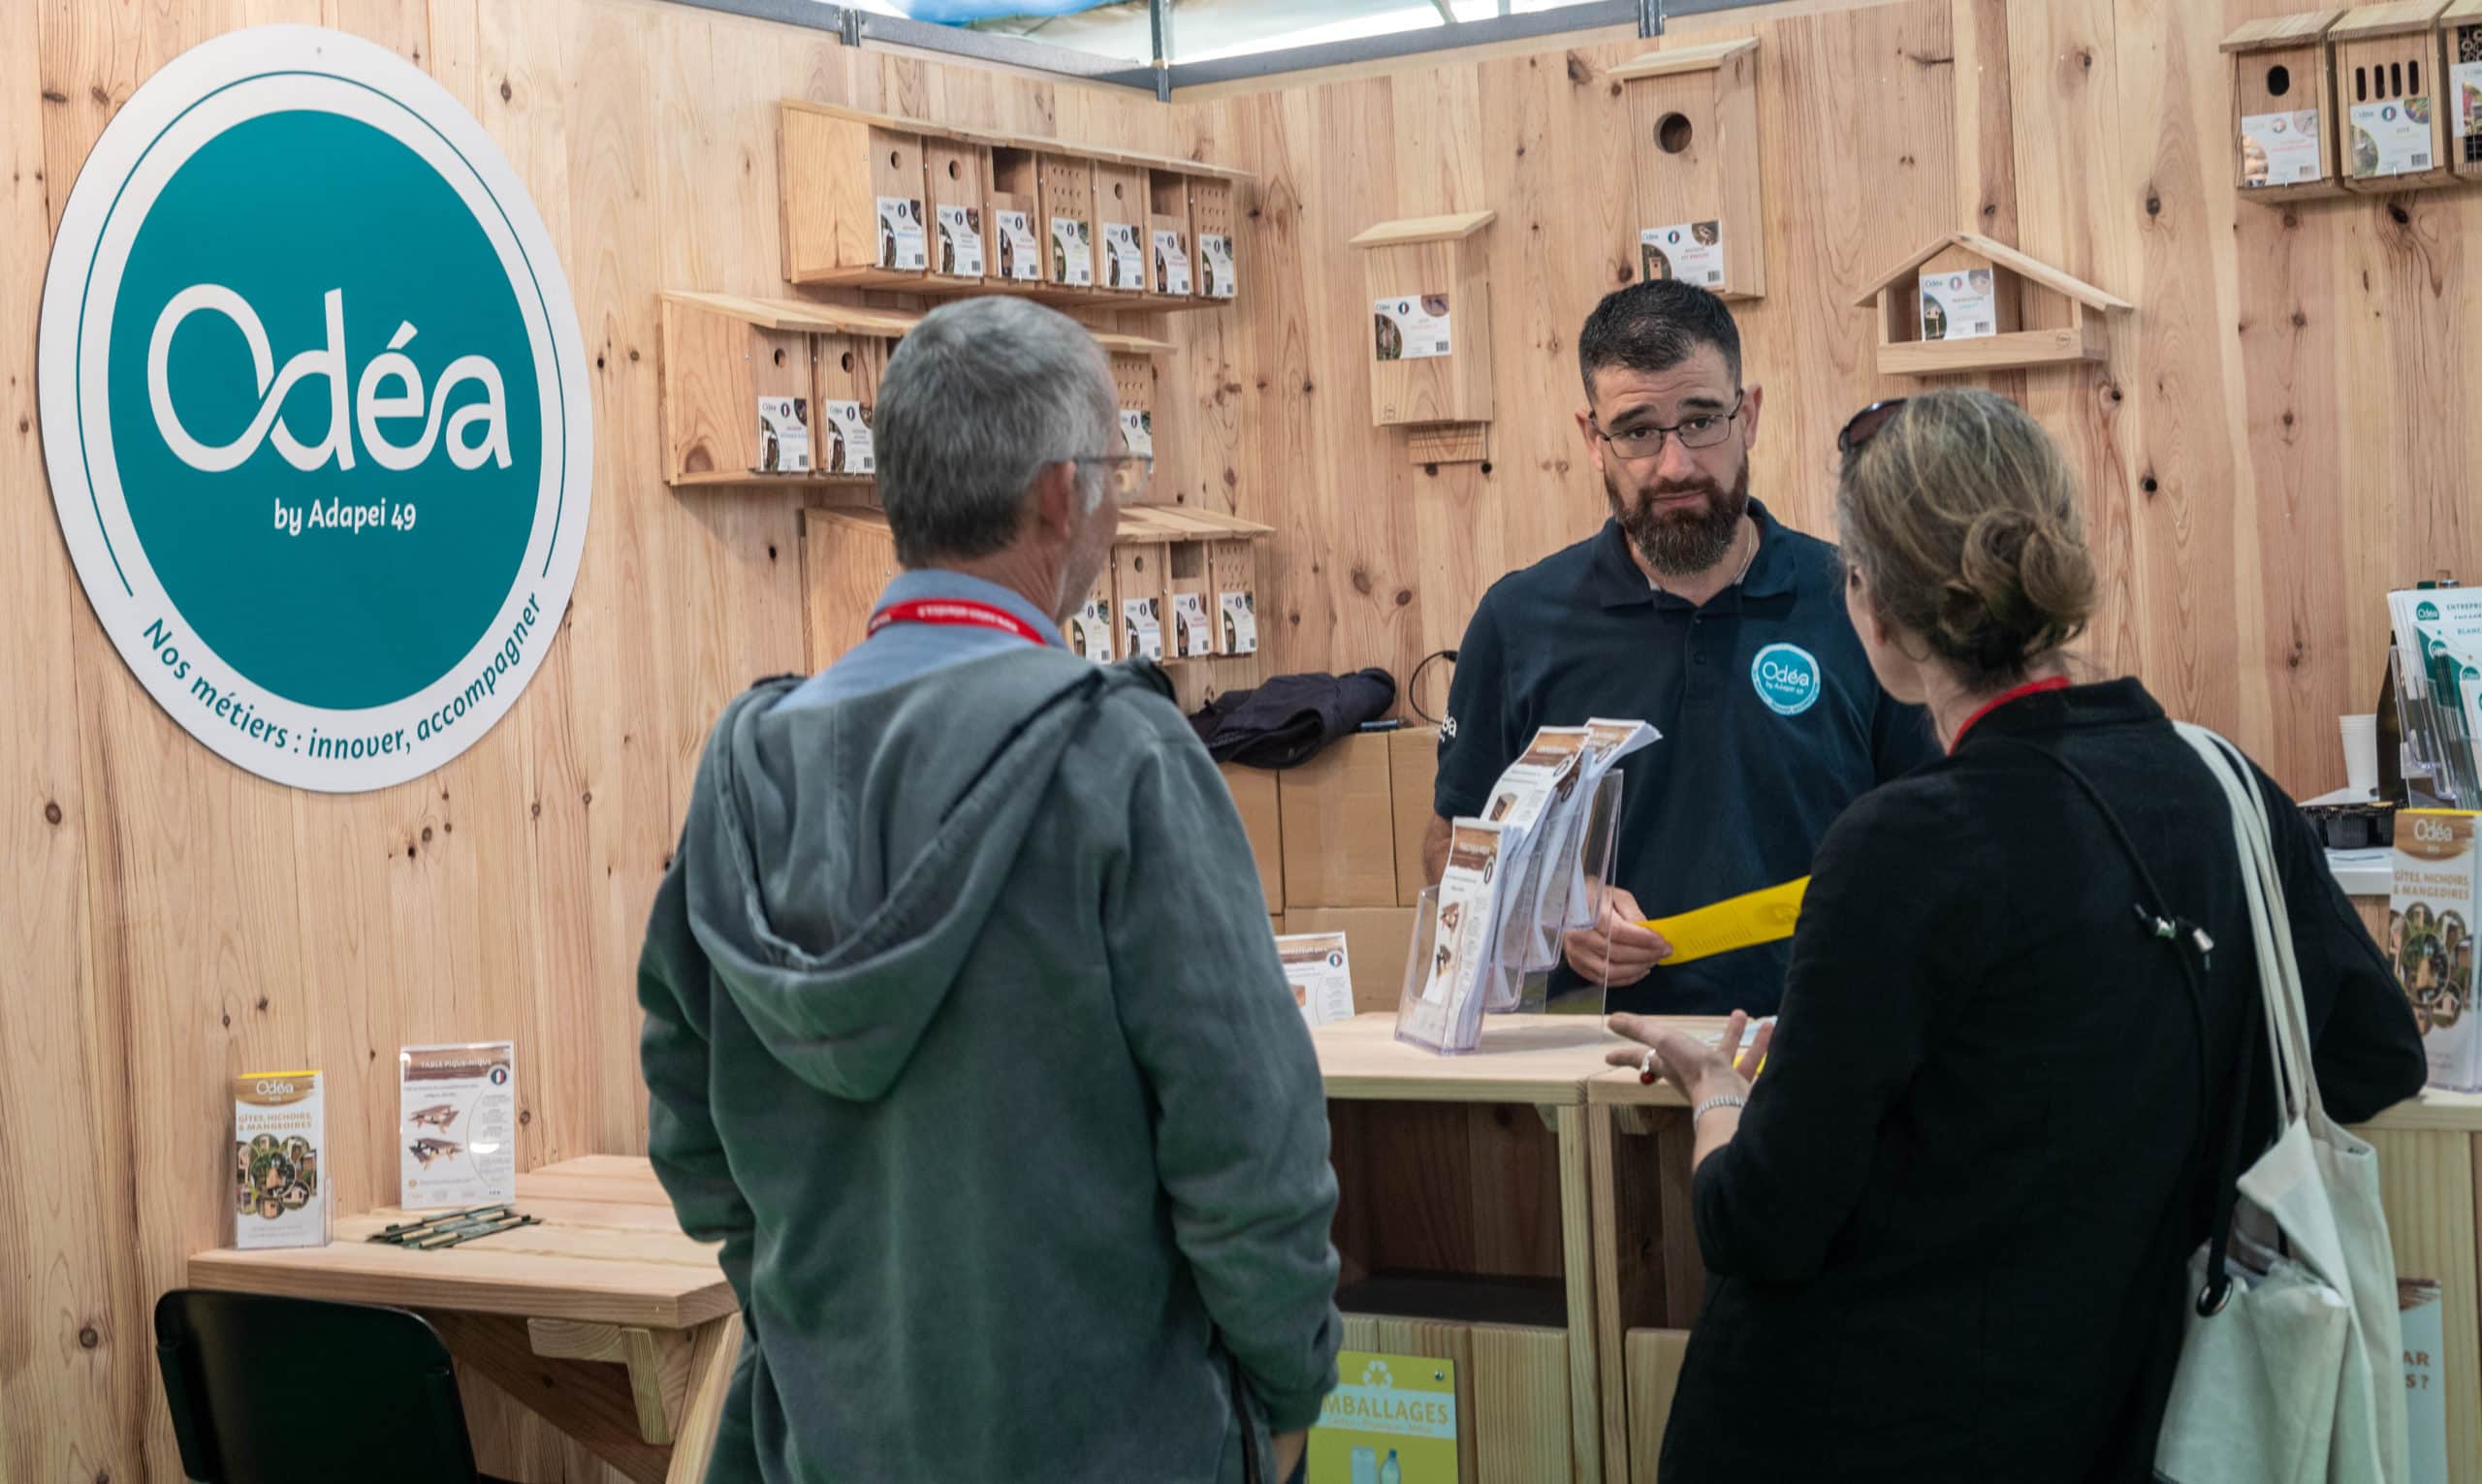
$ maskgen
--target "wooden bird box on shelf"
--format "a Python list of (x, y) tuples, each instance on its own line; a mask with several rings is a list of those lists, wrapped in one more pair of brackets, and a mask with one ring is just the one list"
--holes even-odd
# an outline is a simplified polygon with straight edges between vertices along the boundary
[(1881, 324), (1877, 366), (1882, 374), (1928, 376), (2101, 361), (2108, 355), (2110, 316), (2134, 307), (2110, 294), (1984, 236), (1959, 232), (1933, 240), (1884, 276), (1855, 306), (1876, 309)]
[(1634, 210), (1630, 250), (1643, 279), (1679, 278), (1734, 300), (1763, 298), (1765, 285), (1755, 37), (1651, 52), (1612, 70), (1609, 77), (1627, 85)]
[(2362, 6), (2346, 11), (2327, 32), (2343, 124), (2340, 136), (2343, 184), (2352, 191), (2382, 194), (2447, 183), (2455, 179), (2448, 157), (2447, 92), (2439, 30), (2445, 0), (2400, 0), (2396, 3)]
[(668, 482), (676, 487), (803, 483), (830, 479), (867, 478), (868, 410), (890, 343), (910, 331), (918, 317), (897, 311), (701, 293), (661, 294), (661, 357), (658, 386)]
[[(1168, 342), (1126, 333), (1097, 331), (1092, 334), (1106, 352), (1117, 396), (1121, 435), (1126, 451), (1157, 458), (1159, 470), (1163, 463), (1155, 442), (1155, 416), (1157, 409), (1157, 356), (1169, 354), (1175, 347)], [(1175, 483), (1159, 476), (1145, 498), (1147, 502), (1167, 497)]]
[(903, 287), (920, 284), (929, 272), (932, 239), (926, 199), (925, 138), (938, 132), (919, 122), (821, 104), (785, 100), (779, 111), (784, 273), (794, 283)]
[(1369, 324), (1374, 422), (1379, 426), (1434, 428), (1447, 425), (1465, 430), (1456, 437), (1472, 442), (1472, 460), (1482, 458), (1480, 429), (1493, 416), (1487, 248), (1479, 234), (1495, 219), (1494, 211), (1480, 211), (1380, 223), (1350, 239), (1363, 253), (1366, 285), (1374, 306)]
[(960, 139), (934, 136), (925, 141), (928, 205), (932, 214), (929, 275), (934, 281), (950, 287), (971, 288), (995, 271), (987, 203), (990, 192), (991, 148), (987, 145)]
[(2453, 0), (2441, 17), (2444, 75), (2439, 103), (2446, 112), (2452, 169), (2463, 181), (2482, 177), (2482, 0)]
[(2236, 185), (2243, 199), (2266, 203), (2340, 195), (2342, 190), (2334, 142), (2338, 119), (2325, 36), (2342, 10), (2330, 9), (2252, 21), (2230, 33), (2220, 46), (2231, 61)]

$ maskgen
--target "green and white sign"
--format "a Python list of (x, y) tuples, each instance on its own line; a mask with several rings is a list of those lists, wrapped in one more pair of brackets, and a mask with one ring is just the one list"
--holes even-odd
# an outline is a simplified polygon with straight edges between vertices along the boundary
[(1309, 1484), (1456, 1484), (1459, 1468), (1454, 1364), (1447, 1359), (1345, 1351), (1338, 1356), (1340, 1384), (1322, 1404), (1321, 1416), (1310, 1434), (1307, 1452)]
[(235, 764), (277, 782), (334, 793), (383, 788), (434, 770), (475, 742), (510, 707), (540, 665), (570, 598), (589, 513), (593, 436), (583, 348), (569, 288), (543, 223), (505, 158), (467, 111), (427, 75), (383, 47), (324, 28), (274, 26), (229, 33), (180, 55), (140, 88), (104, 133), (76, 181), (53, 242), (39, 330), (39, 389), (47, 461), (61, 530), (99, 621), (150, 694), (191, 734)]

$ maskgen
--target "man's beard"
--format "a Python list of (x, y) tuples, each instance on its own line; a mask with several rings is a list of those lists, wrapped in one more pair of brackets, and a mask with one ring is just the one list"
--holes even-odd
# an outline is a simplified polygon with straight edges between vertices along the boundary
[[(1626, 503), (1610, 472), (1604, 476), (1611, 510), (1636, 550), (1658, 574), (1682, 578), (1700, 575), (1719, 564), (1731, 551), (1749, 502), (1749, 469), (1745, 459), (1730, 493), (1710, 479), (1660, 483), (1639, 492), (1634, 504)], [(1684, 510), (1664, 510), (1655, 503), (1659, 497), (1697, 492), (1704, 497), (1700, 505)]]

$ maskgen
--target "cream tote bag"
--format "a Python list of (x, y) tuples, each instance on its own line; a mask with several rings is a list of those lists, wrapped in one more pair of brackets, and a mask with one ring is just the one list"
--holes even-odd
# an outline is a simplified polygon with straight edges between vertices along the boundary
[[(2227, 795), (2245, 887), (2275, 1079), (2277, 1139), (2236, 1181), (2238, 1118), (2221, 1180), (2212, 1233), (2191, 1261), (2192, 1300), (2156, 1460), (2157, 1478), (2176, 1484), (2403, 1484), (2409, 1471), (2396, 1277), (2373, 1149), (2327, 1118), (2311, 1067), (2310, 1040), (2284, 899), (2256, 776), (2230, 743), (2204, 728), (2177, 724)], [(2256, 1084), (2244, 1074), (2235, 1104), (2250, 1095)]]

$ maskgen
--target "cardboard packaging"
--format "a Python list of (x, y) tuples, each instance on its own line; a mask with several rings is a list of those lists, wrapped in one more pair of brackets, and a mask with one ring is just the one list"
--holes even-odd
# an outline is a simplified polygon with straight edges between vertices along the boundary
[(1232, 795), (1250, 843), (1269, 915), (1282, 914), (1287, 908), (1278, 774), (1226, 763), (1219, 768)]
[(1427, 883), (1422, 845), (1435, 814), (1434, 798), (1440, 735), (1436, 727), (1408, 728), (1389, 735), (1389, 759), (1395, 837), (1397, 906), (1413, 906)]
[(313, 1071), (244, 1073), (235, 1078), (235, 1247), (244, 1250), (326, 1246), (329, 1240), (329, 1206), (320, 1165), (326, 1149), (320, 1073)]
[(1383, 907), (1379, 908), (1312, 908), (1288, 911), (1283, 930), (1294, 934), (1341, 933), (1346, 940), (1355, 1014), (1394, 1013), (1401, 998), (1416, 916), (1415, 908)]
[(1287, 911), (1296, 904), (1326, 907), (1385, 907), (1399, 904), (1389, 734), (1368, 733), (1348, 737), (1308, 762), (1278, 774)]
[(2387, 948), (2423, 1032), (2431, 1087), (2461, 1091), (2482, 1091), (2482, 1023), (2477, 1023), (2473, 999), (2474, 928), (2482, 919), (2482, 882), (2476, 882), (2475, 813), (2466, 811), (2416, 809), (2399, 811), (2395, 834), (2393, 888)]

